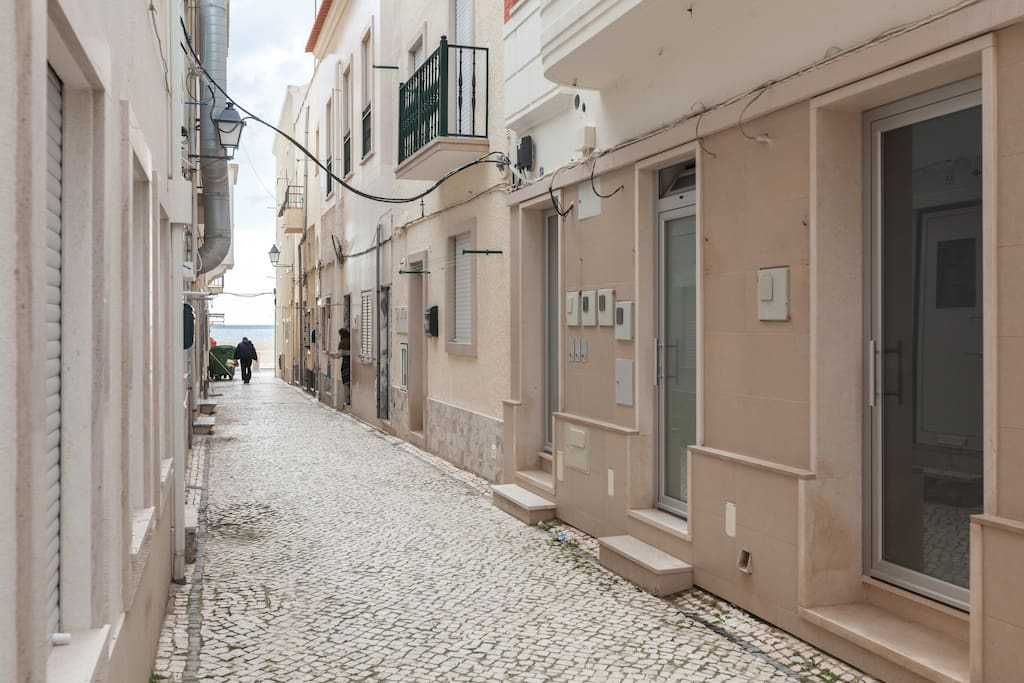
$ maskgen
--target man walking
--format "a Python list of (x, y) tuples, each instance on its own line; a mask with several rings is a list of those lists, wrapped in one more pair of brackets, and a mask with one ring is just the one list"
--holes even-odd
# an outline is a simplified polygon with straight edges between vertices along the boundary
[(234, 358), (240, 362), (242, 371), (242, 377), (244, 384), (248, 384), (252, 376), (252, 365), (254, 361), (258, 361), (257, 353), (253, 344), (247, 337), (243, 337), (242, 342), (235, 348)]

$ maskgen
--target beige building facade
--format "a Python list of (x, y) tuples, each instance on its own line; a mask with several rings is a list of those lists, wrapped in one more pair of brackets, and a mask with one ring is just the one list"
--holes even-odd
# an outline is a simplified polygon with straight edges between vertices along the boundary
[(886, 681), (1013, 681), (1023, 668), (1024, 512), (1021, 508), (1020, 318), (1015, 298), (1024, 264), (1019, 227), (1024, 7), (1000, 0), (950, 4), (925, 0), (875, 7), (839, 2), (780, 7), (768, 14), (736, 3), (697, 3), (687, 9), (660, 0), (524, 0), (505, 4), (505, 122), (513, 133), (520, 184), (511, 194), (511, 386), (504, 410), (504, 451), (496, 503), (530, 523), (554, 515), (600, 538), (604, 564), (658, 594), (697, 584)]
[[(377, 198), (418, 198), (400, 204), (362, 197), (343, 187), (287, 143), (275, 144), (280, 198), (278, 294), (279, 346), (284, 332), (300, 339), (297, 345), (285, 340), (282, 376), (316, 394), (323, 402), (398, 435), (492, 481), (499, 480), (503, 446), (502, 401), (508, 394), (509, 212), (505, 202), (506, 174), (493, 164), (479, 164), (452, 177), (418, 199), (452, 169), (509, 148), (501, 117), (501, 9), (470, 2), (362, 2), (323, 2), (306, 47), (317, 59), (312, 82), (288, 91), (280, 126), (310, 149), (347, 184)], [(302, 193), (302, 210), (286, 199)], [(291, 327), (286, 331), (281, 322), (291, 316)]]
[[(196, 92), (196, 72), (177, 44), (183, 40), (182, 21), (192, 33), (199, 29), (196, 3), (162, 0), (151, 3), (23, 0), (4, 4), (0, 14), (4, 58), (0, 78), (9, 94), (0, 107), (0, 124), (5, 135), (0, 227), (11, 258), (2, 278), (7, 295), (0, 306), (0, 335), (6, 348), (0, 370), (6, 391), (0, 459), (0, 537), (6, 542), (0, 565), (0, 593), (6, 602), (0, 618), (0, 680), (14, 681), (143, 681), (150, 675), (170, 583), (185, 577), (184, 466), (195, 406), (205, 388), (205, 338), (186, 351), (186, 301), (201, 313), (209, 282), (231, 262), (210, 250), (210, 219), (202, 220), (200, 182), (195, 154), (199, 154), (198, 110), (188, 93)], [(221, 21), (226, 39), (227, 5), (205, 1), (197, 4)]]

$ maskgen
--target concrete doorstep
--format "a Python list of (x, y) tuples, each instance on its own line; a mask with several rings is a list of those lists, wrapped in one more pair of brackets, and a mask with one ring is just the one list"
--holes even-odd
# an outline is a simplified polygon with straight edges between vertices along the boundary
[(665, 596), (687, 590), (693, 586), (692, 566), (685, 562), (629, 535), (599, 538), (599, 559), (602, 565), (648, 592), (658, 596)]
[(555, 518), (556, 505), (549, 501), (519, 486), (512, 484), (492, 485), (492, 499), (495, 506), (531, 526)]

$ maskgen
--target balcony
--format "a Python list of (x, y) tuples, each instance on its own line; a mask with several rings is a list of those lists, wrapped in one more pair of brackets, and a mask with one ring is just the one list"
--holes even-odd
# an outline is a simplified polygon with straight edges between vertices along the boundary
[(489, 66), (489, 49), (449, 44), (443, 35), (440, 45), (399, 89), (399, 133), (397, 177), (404, 179), (437, 180), (452, 169), (476, 159), (488, 152)]
[[(685, 28), (686, 8), (676, 0), (549, 0), (541, 9), (541, 53), (544, 78), (561, 85), (600, 90), (606, 88), (623, 76), (640, 74), (652, 67), (653, 52), (663, 46), (670, 46), (679, 42), (681, 33)], [(650, 50), (634, 48), (649, 45)]]
[(292, 185), (286, 187), (285, 194), (279, 209), (278, 216), (282, 221), (284, 234), (303, 234), (305, 225), (304, 208), (304, 187)]

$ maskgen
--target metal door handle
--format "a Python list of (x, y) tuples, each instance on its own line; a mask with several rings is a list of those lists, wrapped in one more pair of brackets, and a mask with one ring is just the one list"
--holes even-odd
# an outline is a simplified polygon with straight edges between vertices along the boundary
[(876, 405), (876, 356), (877, 352), (876, 347), (876, 343), (874, 339), (869, 339), (867, 352), (868, 354), (868, 406), (874, 408)]

